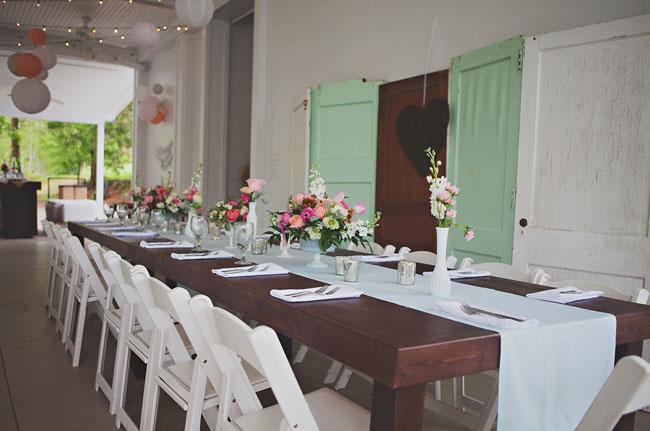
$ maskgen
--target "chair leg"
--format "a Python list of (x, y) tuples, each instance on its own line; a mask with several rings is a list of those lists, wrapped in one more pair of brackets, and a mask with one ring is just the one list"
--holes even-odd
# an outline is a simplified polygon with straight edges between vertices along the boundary
[[(100, 335), (99, 348), (97, 364), (96, 368), (95, 385), (95, 390), (98, 391), (99, 387), (99, 381), (102, 377), (102, 371), (104, 367), (105, 363), (105, 357), (107, 346), (107, 339), (108, 325), (106, 319), (102, 319), (102, 327)], [(112, 398), (112, 396), (109, 396), (109, 402)]]
[(55, 316), (56, 308), (54, 302), (56, 298), (58, 304), (60, 296), (55, 298), (55, 294), (59, 291), (59, 296), (63, 288), (57, 288), (62, 280), (61, 276), (60, 276), (55, 269), (54, 277), (52, 283), (52, 291), (51, 296), (52, 296), (48, 314), (48, 318), (59, 318)]
[(344, 367), (342, 372), (338, 378), (334, 387), (335, 390), (340, 390), (345, 388), (348, 384), (353, 372), (351, 368), (346, 366), (347, 367)]
[(72, 288), (66, 289), (68, 294), (64, 313), (63, 318), (63, 329), (61, 335), (61, 342), (66, 344), (66, 351), (68, 348), (68, 341), (71, 337), (73, 324), (72, 319), (74, 312), (75, 295)]
[(494, 384), (492, 388), (489, 396), (482, 410), (477, 423), (476, 431), (490, 431), (494, 424), (497, 416), (498, 398), (498, 379)]
[(193, 369), (193, 373), (190, 386), (191, 390), (189, 396), (184, 430), (189, 431), (200, 430), (201, 419), (203, 408), (203, 404), (205, 397), (205, 393), (207, 382), (207, 378), (199, 361), (195, 359)]
[(75, 335), (75, 339), (73, 349), (73, 367), (77, 367), (79, 366), (81, 350), (82, 347), (86, 316), (88, 305), (88, 287), (86, 287), (79, 303), (79, 308), (77, 322), (77, 327)]
[(68, 284), (62, 276), (61, 280), (60, 297), (59, 295), (56, 311), (55, 310), (56, 328), (57, 332), (63, 333), (64, 325), (63, 319), (65, 318), (64, 313), (64, 305), (70, 293), (70, 290)]
[(47, 280), (45, 296), (44, 301), (44, 305), (47, 309), (51, 306), (52, 298), (51, 300), (52, 292), (52, 281), (54, 273), (54, 268), (52, 264), (50, 264), (48, 268), (48, 276)]
[(149, 350), (150, 354), (147, 363), (142, 406), (140, 426), (140, 431), (155, 431), (158, 404), (159, 392), (160, 389), (156, 381), (158, 368), (162, 365), (165, 347), (164, 342), (164, 335), (155, 330)]
[(330, 367), (329, 368), (325, 378), (324, 381), (325, 384), (331, 384), (335, 382), (337, 377), (342, 369), (343, 365), (341, 362), (337, 361), (333, 361)]
[(301, 344), (294, 358), (293, 362), (294, 364), (298, 364), (303, 362), (309, 349), (306, 345), (302, 344)]

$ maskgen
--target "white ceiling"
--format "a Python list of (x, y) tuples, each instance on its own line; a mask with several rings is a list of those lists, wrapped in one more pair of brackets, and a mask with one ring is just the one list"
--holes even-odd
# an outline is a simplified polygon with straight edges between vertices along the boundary
[(124, 109), (133, 98), (134, 69), (126, 66), (59, 56), (58, 62), (49, 72), (49, 77), (44, 82), (50, 90), (52, 101), (44, 111), (38, 114), (30, 115), (17, 111), (9, 95), (14, 84), (20, 79), (9, 72), (5, 61), (12, 52), (0, 50), (0, 115), (70, 122), (95, 123), (114, 120), (115, 116)]

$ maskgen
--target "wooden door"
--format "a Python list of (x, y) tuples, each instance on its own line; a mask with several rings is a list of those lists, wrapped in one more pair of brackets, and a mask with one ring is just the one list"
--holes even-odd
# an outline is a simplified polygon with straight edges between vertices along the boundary
[(326, 182), (328, 192), (331, 196), (340, 191), (344, 191), (348, 197), (347, 201), (353, 204), (364, 202), (369, 216), (375, 210), (375, 184), (378, 88), (381, 81), (358, 80), (321, 84), (312, 88), (311, 97), (310, 132), (310, 165), (316, 163), (320, 165), (322, 175)]
[(650, 103), (650, 15), (638, 17), (527, 38), (524, 66), (520, 148), (514, 263), (519, 267), (531, 266), (543, 268), (555, 279), (591, 279), (603, 282), (630, 293), (638, 287), (649, 287), (650, 275)]
[(470, 256), (477, 262), (511, 262), (512, 256), (520, 103), (521, 89), (521, 59), (523, 55), (523, 38), (517, 37), (456, 58), (452, 61), (450, 89), (450, 111), (449, 146), (447, 156), (447, 170), (450, 180), (460, 188), (461, 193), (458, 199), (458, 222), (471, 225), (476, 230), (476, 238), (470, 242), (464, 242), (461, 230), (455, 230), (449, 236), (449, 253), (459, 258)]
[[(397, 125), (401, 114), (409, 107), (422, 107), (423, 103), (424, 75), (381, 85), (379, 89), (379, 112), (377, 146), (377, 177), (376, 196), (377, 210), (383, 214), (380, 224), (375, 233), (375, 240), (382, 245), (408, 246), (413, 250), (435, 250), (435, 223), (430, 211), (428, 185), (424, 175), (416, 169), (415, 164), (409, 159), (408, 152), (420, 153), (420, 159), (426, 160), (423, 148), (411, 149), (401, 146), (414, 145), (406, 141), (400, 142)], [(426, 83), (426, 104), (435, 98), (447, 102), (448, 84), (448, 70), (427, 74)], [(440, 137), (443, 145), (438, 155), (444, 164), (446, 153), (446, 126)], [(434, 142), (428, 140), (423, 146), (435, 146)]]

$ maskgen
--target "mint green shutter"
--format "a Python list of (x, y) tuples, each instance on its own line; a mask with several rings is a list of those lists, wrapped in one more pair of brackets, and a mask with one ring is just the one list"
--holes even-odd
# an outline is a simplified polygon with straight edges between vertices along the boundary
[(477, 262), (498, 262), (511, 263), (513, 242), (514, 216), (521, 88), (521, 62), (523, 54), (523, 37), (518, 37), (458, 57), (452, 60), (450, 90), (450, 124), (447, 160), (448, 178), (462, 190), (457, 205), (459, 222), (475, 227), (476, 237), (472, 242), (465, 242), (460, 231), (450, 233), (449, 252), (459, 258), (470, 256)]
[(353, 80), (349, 81), (321, 84), (312, 88), (311, 95), (310, 140), (310, 165), (317, 162), (321, 167), (321, 172), (326, 183), (328, 194), (332, 196), (339, 191), (345, 192), (348, 197), (347, 202), (351, 205), (361, 202), (365, 203), (368, 211), (364, 217), (369, 219), (375, 208), (375, 185), (378, 100), (378, 88), (382, 81)]

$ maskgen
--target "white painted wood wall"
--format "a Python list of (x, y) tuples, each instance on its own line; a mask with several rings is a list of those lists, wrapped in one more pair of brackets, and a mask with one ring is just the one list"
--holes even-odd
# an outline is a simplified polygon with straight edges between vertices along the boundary
[[(650, 15), (526, 38), (524, 59), (516, 216), (513, 264), (520, 267), (530, 266), (542, 268), (555, 279), (585, 279), (602, 281), (628, 293), (639, 287), (650, 288)], [(517, 222), (525, 217), (529, 225), (523, 229)]]

